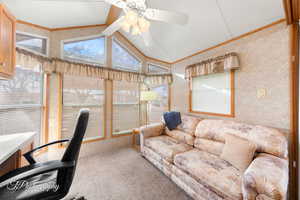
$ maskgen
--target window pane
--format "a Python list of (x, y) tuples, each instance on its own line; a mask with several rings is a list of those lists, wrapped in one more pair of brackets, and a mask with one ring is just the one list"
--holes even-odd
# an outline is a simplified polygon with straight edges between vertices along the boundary
[(41, 131), (42, 103), (43, 76), (38, 67), (35, 69), (28, 69), (17, 65), (14, 78), (10, 80), (0, 80), (0, 135), (19, 133), (26, 132), (36, 132), (35, 145), (40, 145)]
[(157, 74), (170, 73), (170, 70), (162, 67), (151, 64), (149, 64), (148, 67), (148, 73), (153, 74)]
[(16, 69), (14, 78), (10, 80), (0, 80), (0, 105), (14, 105), (23, 104), (21, 105), (28, 104), (40, 104), (41, 102), (41, 85), (42, 77), (40, 71), (39, 73), (39, 68), (34, 69), (34, 70), (17, 66)]
[(35, 138), (35, 146), (39, 146), (41, 137), (41, 107), (34, 107), (30, 108), (18, 108), (0, 109), (0, 135), (13, 134), (17, 133), (32, 132), (36, 132), (37, 134)]
[(127, 50), (120, 45), (117, 41), (113, 40), (112, 45), (112, 60), (113, 68), (114, 68), (131, 71), (140, 71), (141, 67), (141, 62), (127, 51)]
[(64, 58), (66, 58), (75, 61), (82, 61), (90, 63), (94, 63), (103, 64), (105, 63), (105, 39), (104, 37), (101, 37), (97, 38), (79, 41), (69, 42), (64, 43)]
[(62, 134), (62, 138), (68, 138), (72, 137), (76, 121), (77, 114), (81, 108), (88, 108), (90, 111), (89, 121), (85, 137), (86, 138), (104, 137), (104, 102), (105, 98), (104, 87), (104, 80), (87, 77), (82, 77), (65, 75), (63, 82), (63, 99)]
[(113, 134), (121, 134), (126, 133), (134, 128), (136, 128), (140, 126), (139, 110), (140, 109), (139, 102), (139, 84), (137, 83), (128, 82), (124, 81), (114, 81), (113, 84)]
[(45, 38), (41, 38), (28, 35), (19, 33), (17, 33), (16, 36), (16, 42), (17, 46), (18, 46), (34, 51), (39, 53), (42, 54), (46, 55), (47, 51), (47, 41)]
[(167, 84), (165, 84), (163, 85), (150, 87), (151, 90), (157, 93), (157, 98), (155, 101), (151, 101), (149, 107), (148, 115), (150, 124), (151, 123), (156, 122), (160, 122), (162, 117), (163, 113), (168, 111), (169, 109), (169, 88)]
[(227, 114), (231, 114), (231, 89), (230, 72), (225, 73), (220, 73), (197, 77), (192, 79), (192, 110), (195, 111), (212, 113)]

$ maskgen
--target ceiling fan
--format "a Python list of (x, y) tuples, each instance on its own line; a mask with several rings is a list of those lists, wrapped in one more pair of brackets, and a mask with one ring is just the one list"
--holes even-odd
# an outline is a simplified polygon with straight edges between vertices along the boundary
[[(150, 20), (176, 24), (183, 25), (187, 24), (188, 20), (188, 16), (181, 13), (163, 10), (148, 8), (146, 0), (60, 0), (60, 2), (64, 1), (65, 2), (70, 2), (74, 1), (79, 2), (106, 2), (120, 8), (124, 10), (124, 14), (120, 17), (110, 25), (102, 33), (107, 36), (111, 35), (115, 32), (122, 28), (124, 31), (129, 32), (133, 35), (141, 35), (143, 38), (146, 45), (149, 46), (152, 42), (152, 38), (149, 32)], [(52, 1), (50, 0), (38, 0), (41, 1)], [(59, 1), (57, 0), (51, 0), (54, 1)]]

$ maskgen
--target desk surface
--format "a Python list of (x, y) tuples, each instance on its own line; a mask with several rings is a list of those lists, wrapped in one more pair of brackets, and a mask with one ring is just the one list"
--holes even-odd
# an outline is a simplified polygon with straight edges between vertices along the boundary
[(1, 135), (0, 138), (0, 164), (1, 164), (5, 161), (12, 155), (20, 149), (26, 144), (29, 142), (34, 140), (35, 132), (25, 132), (27, 133), (22, 133), (7, 135)]

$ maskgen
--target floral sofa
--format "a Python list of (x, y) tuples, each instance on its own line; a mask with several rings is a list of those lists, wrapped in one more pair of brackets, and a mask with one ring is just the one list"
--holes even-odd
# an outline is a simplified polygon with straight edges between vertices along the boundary
[[(194, 199), (199, 200), (239, 199), (256, 200), (287, 199), (288, 171), (288, 161), (287, 140), (284, 134), (275, 129), (262, 126), (251, 125), (225, 120), (199, 119), (191, 116), (186, 115), (182, 117), (182, 123), (176, 129), (171, 131), (167, 129), (163, 123), (152, 124), (140, 128), (141, 151), (142, 155), (152, 163)], [(240, 171), (228, 162), (220, 158), (224, 144), (224, 136), (229, 133), (246, 139), (256, 144), (257, 148), (253, 159), (248, 167), (245, 171)]]

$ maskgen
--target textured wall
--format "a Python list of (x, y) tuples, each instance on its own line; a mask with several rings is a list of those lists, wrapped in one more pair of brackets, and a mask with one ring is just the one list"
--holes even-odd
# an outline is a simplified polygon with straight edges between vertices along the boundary
[[(187, 59), (173, 65), (172, 68), (174, 74), (175, 80), (172, 86), (172, 109), (187, 113), (188, 111), (188, 82), (183, 79), (184, 74), (184, 70), (187, 65), (195, 63), (208, 58), (213, 57), (234, 51), (238, 53), (241, 61), (241, 69), (235, 72), (235, 116), (234, 120), (250, 123), (275, 127), (285, 129), (289, 129), (290, 120), (289, 111), (290, 102), (289, 83), (289, 63), (288, 30), (286, 24), (282, 23), (248, 36), (225, 45)], [(267, 95), (263, 98), (257, 99), (257, 89), (265, 88)], [(198, 115), (207, 118), (213, 116)]]

